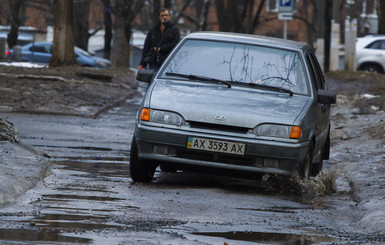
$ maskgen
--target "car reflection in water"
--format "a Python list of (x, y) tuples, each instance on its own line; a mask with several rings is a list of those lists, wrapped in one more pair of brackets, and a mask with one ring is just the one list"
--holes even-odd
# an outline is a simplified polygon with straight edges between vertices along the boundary
[(162, 171), (170, 171), (185, 170), (244, 177), (255, 177), (265, 173), (308, 178), (317, 174), (322, 168), (322, 161), (329, 158), (330, 138), (330, 104), (336, 103), (336, 95), (328, 90), (325, 80), (312, 48), (308, 44), (280, 39), (238, 34), (201, 32), (188, 35), (182, 40), (170, 55), (158, 72), (147, 70), (139, 70), (136, 79), (150, 84), (137, 115), (135, 131), (132, 142), (130, 160), (131, 178), (137, 182), (148, 182), (152, 180), (155, 169), (159, 164)]

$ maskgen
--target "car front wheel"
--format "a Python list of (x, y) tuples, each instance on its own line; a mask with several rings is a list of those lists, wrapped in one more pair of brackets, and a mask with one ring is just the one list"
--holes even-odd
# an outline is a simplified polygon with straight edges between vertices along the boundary
[(131, 177), (134, 182), (141, 182), (145, 183), (149, 182), (153, 179), (156, 167), (157, 166), (153, 164), (147, 160), (139, 159), (138, 154), (138, 148), (135, 136), (134, 135), (131, 146), (130, 159), (130, 173)]
[(309, 147), (306, 155), (305, 158), (298, 171), (298, 173), (302, 180), (303, 179), (309, 179), (310, 175), (311, 177), (312, 169), (313, 149), (313, 145), (309, 143)]
[(377, 65), (372, 64), (369, 64), (362, 66), (361, 70), (374, 73), (382, 73), (382, 69)]

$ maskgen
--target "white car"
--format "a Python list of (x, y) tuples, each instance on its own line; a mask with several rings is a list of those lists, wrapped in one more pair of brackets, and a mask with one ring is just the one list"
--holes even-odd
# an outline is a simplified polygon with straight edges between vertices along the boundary
[(378, 35), (376, 36), (366, 36), (361, 38), (357, 38), (356, 47), (356, 58), (357, 70), (362, 70), (377, 73), (385, 73), (385, 35)]

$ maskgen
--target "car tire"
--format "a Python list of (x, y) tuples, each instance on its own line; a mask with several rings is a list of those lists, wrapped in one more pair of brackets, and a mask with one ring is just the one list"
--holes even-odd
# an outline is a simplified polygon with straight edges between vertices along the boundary
[(173, 173), (177, 172), (178, 169), (175, 167), (171, 165), (164, 164), (160, 164), (160, 170), (163, 172), (169, 173)]
[(322, 170), (323, 162), (323, 160), (321, 156), (320, 162), (316, 163), (313, 163), (312, 169), (311, 172), (311, 176), (314, 177)]
[(131, 179), (135, 182), (139, 182), (146, 183), (151, 182), (154, 176), (156, 165), (153, 164), (147, 160), (139, 159), (138, 154), (138, 148), (136, 140), (136, 137), (134, 136), (131, 144), (130, 161), (130, 171)]
[(329, 159), (330, 151), (330, 137), (328, 133), (328, 136), (323, 148), (321, 152), (320, 162), (317, 163), (313, 163), (312, 171), (312, 175), (313, 177), (317, 175), (322, 169), (323, 165), (323, 161), (324, 159), (328, 160)]
[(374, 73), (383, 73), (382, 69), (377, 65), (373, 64), (365, 64), (367, 65), (363, 65), (361, 68), (361, 70)]
[(312, 143), (310, 143), (305, 158), (298, 171), (298, 173), (301, 179), (309, 179), (312, 173), (312, 168), (313, 162), (312, 164), (313, 154), (313, 147)]

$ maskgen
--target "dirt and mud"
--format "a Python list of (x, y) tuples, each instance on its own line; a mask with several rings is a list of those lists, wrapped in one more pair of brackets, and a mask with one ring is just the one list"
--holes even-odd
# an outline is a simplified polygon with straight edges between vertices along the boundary
[(136, 82), (133, 75), (133, 72), (127, 69), (110, 69), (106, 70), (77, 67), (55, 68), (27, 68), (8, 66), (0, 66), (0, 112), (17, 112), (40, 113), (71, 115), (91, 117), (95, 117), (100, 113), (120, 103), (133, 96), (136, 91)]
[[(328, 73), (326, 77), (329, 85), (329, 89), (338, 92), (337, 104), (332, 106), (331, 151), (331, 159), (325, 163), (324, 171), (315, 178), (305, 183), (301, 193), (307, 201), (315, 205), (322, 199), (330, 195), (338, 194), (347, 195), (353, 199), (358, 212), (357, 221), (360, 229), (367, 230), (367, 234), (376, 234), (378, 241), (385, 241), (385, 190), (384, 186), (385, 166), (385, 111), (385, 75), (356, 72), (352, 73), (339, 71), (334, 73)], [(127, 70), (92, 70), (80, 68), (40, 69), (5, 67), (0, 67), (0, 122), (1, 120), (1, 111), (6, 112), (10, 111), (49, 114), (60, 114), (90, 117), (95, 118), (102, 112), (122, 102), (136, 93), (137, 84), (134, 78), (134, 72)], [(11, 139), (17, 139), (17, 134), (13, 134), (12, 125), (4, 120), (0, 125), (0, 132), (5, 132), (2, 140), (7, 140), (6, 135)], [(284, 192), (291, 186), (279, 186), (272, 191), (280, 189)], [(131, 224), (128, 220), (121, 220), (121, 222)], [(160, 227), (164, 224), (158, 222)]]

